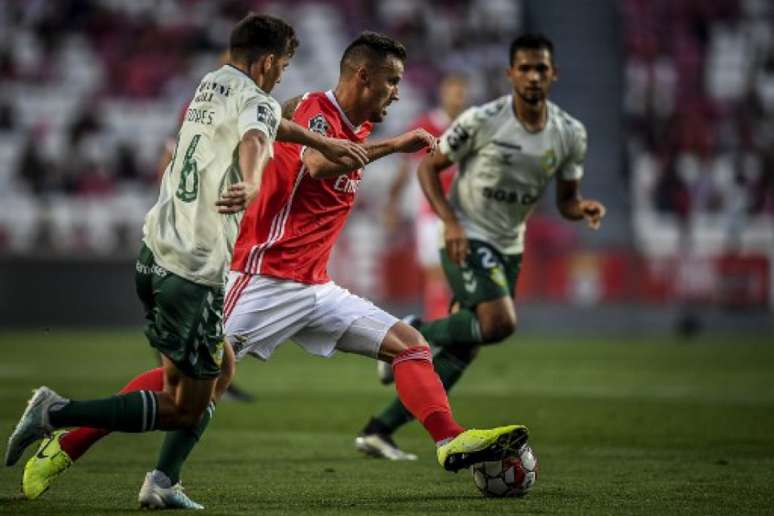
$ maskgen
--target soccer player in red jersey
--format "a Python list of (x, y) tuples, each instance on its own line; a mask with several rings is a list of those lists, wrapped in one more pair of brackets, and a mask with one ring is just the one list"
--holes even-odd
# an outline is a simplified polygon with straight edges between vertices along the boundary
[[(447, 470), (456, 471), (474, 463), (502, 458), (506, 453), (515, 453), (527, 438), (527, 428), (516, 424), (488, 430), (465, 430), (454, 420), (445, 391), (433, 367), (429, 345), (417, 330), (331, 281), (327, 272), (328, 257), (352, 207), (364, 171), (355, 163), (349, 166), (332, 163), (317, 151), (296, 144), (276, 143), (273, 160), (263, 177), (258, 197), (246, 210), (235, 246), (224, 306), (224, 332), (239, 359), (249, 354), (267, 361), (277, 346), (290, 339), (312, 354), (330, 357), (337, 349), (391, 362), (398, 396), (405, 407), (420, 421), (436, 443), (438, 462)], [(308, 93), (298, 101), (292, 120), (322, 134), (363, 143), (370, 162), (396, 152), (411, 153), (434, 146), (434, 138), (423, 129), (415, 129), (390, 139), (367, 142), (372, 126), (385, 118), (389, 104), (399, 99), (398, 87), (404, 71), (405, 49), (401, 44), (384, 35), (365, 32), (347, 47), (341, 60), (339, 82), (332, 91)]]

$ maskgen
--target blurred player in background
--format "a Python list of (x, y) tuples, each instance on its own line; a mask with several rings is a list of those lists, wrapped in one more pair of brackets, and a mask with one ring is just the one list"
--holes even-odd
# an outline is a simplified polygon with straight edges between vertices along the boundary
[[(267, 361), (278, 346), (290, 339), (313, 355), (329, 356), (339, 350), (391, 362), (399, 399), (423, 425), (437, 445), (437, 460), (444, 469), (455, 471), (481, 461), (498, 459), (516, 450), (527, 438), (527, 428), (516, 424), (488, 430), (464, 430), (453, 417), (446, 394), (433, 368), (429, 346), (418, 330), (335, 284), (328, 276), (327, 266), (331, 250), (352, 208), (364, 170), (356, 163), (342, 166), (331, 162), (317, 151), (292, 144), (279, 143), (258, 197), (245, 214), (235, 248), (224, 308), (225, 333), (238, 358), (250, 354)], [(370, 162), (395, 152), (410, 153), (435, 147), (435, 138), (422, 128), (380, 141), (367, 142), (372, 126), (385, 118), (388, 106), (399, 99), (399, 84), (403, 75), (406, 56), (404, 46), (388, 37), (367, 31), (348, 46), (341, 59), (339, 81), (334, 90), (304, 94), (293, 111), (293, 120), (323, 134), (363, 143)]]
[[(453, 292), (456, 310), (447, 317), (416, 325), (424, 337), (435, 347), (434, 366), (447, 390), (451, 389), (474, 359), (482, 345), (500, 343), (515, 331), (517, 318), (513, 299), (523, 251), (526, 221), (551, 181), (556, 175), (556, 204), (562, 216), (569, 220), (585, 220), (591, 228), (597, 229), (606, 210), (600, 202), (582, 198), (579, 187), (586, 153), (586, 131), (582, 124), (548, 100), (549, 91), (557, 76), (552, 42), (543, 36), (527, 34), (514, 40), (510, 46), (508, 75), (513, 92), (487, 104), (470, 108), (459, 116), (441, 138), (438, 152), (426, 157), (419, 166), (418, 176), (427, 199), (443, 223), (443, 239), (440, 254), (447, 280)], [(397, 398), (388, 407), (370, 420), (356, 439), (356, 448), (370, 455), (395, 460), (410, 460), (417, 457), (399, 450), (391, 435), (413, 417)], [(455, 163), (459, 169), (447, 198), (439, 175)]]
[[(334, 161), (347, 157), (347, 162), (365, 163), (364, 151), (352, 143), (332, 140), (281, 119), (281, 106), (268, 94), (280, 80), (298, 44), (293, 28), (276, 17), (251, 14), (238, 23), (230, 35), (229, 63), (203, 77), (186, 111), (172, 159), (164, 175), (158, 202), (147, 214), (143, 231), (143, 245), (136, 265), (135, 284), (146, 313), (145, 333), (152, 346), (163, 354), (163, 369), (154, 369), (134, 379), (119, 395), (97, 400), (72, 401), (45, 387), (37, 389), (9, 440), (4, 463), (9, 466), (17, 462), (26, 447), (58, 428), (79, 426), (110, 431), (139, 432), (168, 429), (155, 470), (147, 474), (138, 498), (142, 507), (202, 509), (184, 494), (179, 479), (182, 466), (213, 416), (214, 402), (223, 392), (234, 372), (234, 354), (222, 339), (223, 282), (244, 207), (257, 195), (265, 165), (273, 154), (274, 137), (317, 147)], [(73, 463), (58, 435), (45, 441), (24, 469), (23, 490), (28, 498), (36, 498), (49, 487), (51, 481)], [(70, 445), (80, 449), (102, 436), (82, 427)]]
[[(422, 282), (424, 317), (427, 321), (447, 315), (451, 298), (439, 259), (437, 242), (440, 229), (440, 221), (433, 211), (419, 187), (413, 188), (416, 168), (420, 160), (425, 156), (422, 152), (402, 158), (398, 172), (391, 186), (385, 213), (385, 223), (388, 233), (393, 233), (402, 227), (400, 208), (402, 197), (407, 189), (416, 196), (412, 200), (412, 220), (414, 224), (414, 238), (417, 254), (417, 258), (422, 270)], [(436, 138), (440, 136), (467, 105), (469, 88), (467, 80), (463, 75), (454, 73), (443, 77), (438, 88), (439, 106), (421, 116), (412, 123), (411, 128), (423, 128)], [(455, 167), (450, 167), (440, 175), (444, 192), (448, 191), (455, 173)]]

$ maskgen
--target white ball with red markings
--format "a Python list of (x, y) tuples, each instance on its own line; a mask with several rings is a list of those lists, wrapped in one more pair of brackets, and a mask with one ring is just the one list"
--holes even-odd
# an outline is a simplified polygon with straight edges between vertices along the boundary
[(517, 497), (525, 495), (533, 486), (537, 478), (538, 470), (538, 460), (530, 446), (526, 445), (520, 449), (518, 455), (510, 456), (498, 461), (483, 462), (470, 467), (475, 485), (484, 496), (493, 497)]

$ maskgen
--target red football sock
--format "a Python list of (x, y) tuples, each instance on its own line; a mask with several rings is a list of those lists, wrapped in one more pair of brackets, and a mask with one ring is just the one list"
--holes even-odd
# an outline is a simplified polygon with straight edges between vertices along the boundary
[[(62, 448), (69, 456), (74, 461), (81, 457), (93, 444), (111, 432), (107, 430), (85, 427), (81, 427), (72, 430), (63, 435), (60, 439), (60, 444)], [(133, 379), (125, 386), (121, 389), (120, 393), (126, 393), (140, 390), (159, 391), (163, 391), (164, 383), (164, 372), (163, 368), (155, 368), (139, 375)]]
[(425, 346), (414, 346), (403, 351), (393, 359), (392, 366), (396, 389), (403, 405), (416, 419), (420, 421), (436, 442), (455, 437), (465, 430), (454, 420), (445, 390), (439, 378), (433, 368), (430, 349)]

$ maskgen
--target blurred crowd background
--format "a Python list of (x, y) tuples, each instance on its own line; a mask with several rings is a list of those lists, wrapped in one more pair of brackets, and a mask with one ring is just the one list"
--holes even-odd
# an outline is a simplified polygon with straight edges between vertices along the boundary
[[(272, 12), (293, 23), (302, 43), (275, 95), (279, 100), (335, 85), (340, 54), (347, 43), (363, 29), (383, 31), (403, 41), (410, 55), (399, 101), (379, 130), (379, 135), (396, 134), (437, 104), (439, 78), (448, 72), (464, 73), (470, 84), (470, 103), (480, 103), (510, 91), (504, 75), (511, 38), (523, 31), (542, 31), (554, 39), (560, 75), (553, 100), (588, 125), (590, 148), (582, 190), (606, 203), (610, 211), (599, 233), (559, 220), (550, 190), (528, 227), (528, 248), (518, 297), (525, 302), (591, 305), (690, 307), (689, 314), (708, 306), (763, 313), (774, 304), (771, 268), (774, 257), (774, 4), (767, 0), (611, 0), (568, 2), (557, 0), (392, 0), (388, 2), (337, 0), (267, 2), (256, 0), (0, 0), (0, 259), (6, 276), (14, 276), (26, 262), (54, 271), (64, 263), (118, 264), (129, 278), (144, 215), (157, 197), (161, 156), (200, 77), (217, 66), (232, 24), (250, 10)], [(398, 163), (388, 158), (368, 167), (357, 206), (331, 265), (337, 280), (360, 293), (394, 305), (408, 306), (419, 301), (422, 279), (415, 257), (412, 224), (418, 208), (416, 183), (408, 188), (401, 205), (399, 230), (388, 230), (383, 220), (387, 192)]]

